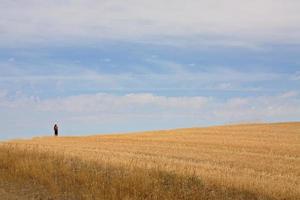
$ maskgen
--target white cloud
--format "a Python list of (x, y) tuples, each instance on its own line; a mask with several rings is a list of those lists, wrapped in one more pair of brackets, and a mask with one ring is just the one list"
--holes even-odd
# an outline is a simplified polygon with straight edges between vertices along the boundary
[(185, 112), (189, 113), (194, 112), (205, 107), (205, 105), (209, 102), (209, 98), (203, 97), (172, 97), (158, 96), (151, 94), (147, 93), (135, 94), (129, 94), (122, 96), (118, 96), (109, 94), (101, 93), (97, 93), (99, 94), (73, 96), (69, 97), (52, 99), (39, 102), (35, 108), (42, 111), (53, 111), (77, 113), (89, 113), (122, 114), (153, 114), (158, 113), (179, 114), (175, 112)]
[(222, 107), (216, 107), (214, 110), (217, 119), (227, 119), (228, 122), (236, 122), (240, 121), (244, 122), (259, 121), (279, 121), (300, 120), (300, 100), (294, 95), (286, 95), (289, 93), (284, 93), (279, 95), (267, 96), (250, 97), (242, 98), (233, 98), (229, 99), (220, 106)]
[(300, 71), (297, 71), (291, 78), (291, 80), (296, 80), (294, 81), (299, 80), (300, 80)]
[(217, 85), (217, 89), (218, 88), (222, 90), (229, 90), (233, 88), (231, 87), (233, 87), (231, 83), (225, 82), (223, 83), (221, 83)]
[(50, 75), (33, 72), (31, 73), (13, 65), (1, 65), (3, 76), (0, 76), (0, 83), (6, 83), (7, 89), (15, 90), (19, 85), (22, 89), (25, 85), (30, 85), (31, 89), (44, 87), (48, 86), (59, 90), (62, 89), (68, 90), (74, 88), (85, 91), (90, 88), (96, 88), (100, 91), (139, 91), (171, 91), (188, 90), (186, 91), (197, 90), (236, 91), (254, 91), (263, 90), (265, 89), (254, 84), (261, 82), (283, 81), (290, 79), (290, 74), (270, 72), (252, 72), (249, 76), (249, 72), (230, 69), (226, 67), (214, 67), (211, 69), (207, 66), (205, 71), (190, 71), (183, 65), (168, 61), (152, 59), (148, 62), (156, 67), (156, 71), (151, 71), (151, 67), (146, 67), (140, 66), (138, 73), (133, 71), (126, 73), (104, 73), (98, 72), (77, 66), (73, 72), (69, 70), (56, 72), (56, 67)]
[(281, 98), (287, 98), (294, 97), (298, 96), (299, 93), (296, 91), (289, 91), (287, 92), (286, 92), (280, 95)]
[(22, 111), (22, 109), (31, 110), (35, 112), (56, 113), (62, 113), (69, 114), (75, 117), (95, 115), (101, 117), (105, 116), (118, 115), (125, 118), (132, 115), (150, 116), (154, 116), (158, 117), (163, 115), (176, 117), (181, 115), (193, 117), (200, 120), (213, 120), (217, 122), (253, 119), (271, 120), (278, 119), (290, 119), (300, 117), (300, 102), (296, 92), (287, 92), (282, 94), (271, 96), (247, 97), (244, 98), (238, 97), (222, 100), (210, 97), (197, 96), (193, 97), (184, 96), (174, 97), (160, 96), (149, 93), (133, 93), (125, 95), (114, 95), (104, 93), (81, 95), (42, 100), (37, 97), (20, 95), (10, 100), (6, 94), (2, 95), (0, 99), (0, 108), (8, 108)]
[(237, 97), (225, 99), (218, 99), (210, 97), (199, 96), (193, 97), (183, 96), (173, 97), (161, 96), (148, 93), (135, 93), (124, 95), (113, 95), (104, 93), (81, 95), (57, 98), (41, 99), (20, 94), (18, 97), (9, 97), (4, 91), (0, 98), (0, 121), (2, 122), (1, 133), (8, 134), (0, 137), (3, 138), (30, 135), (39, 135), (51, 132), (52, 123), (59, 123), (62, 131), (64, 135), (87, 134), (103, 132), (117, 132), (184, 127), (205, 126), (215, 124), (249, 122), (299, 121), (300, 117), (300, 101), (299, 96), (282, 94), (270, 96), (246, 97)]
[(300, 12), (300, 2), (295, 0), (256, 0), (252, 1), (244, 0), (190, 0), (184, 1), (180, 0), (148, 1), (133, 0), (121, 1), (115, 0), (107, 1), (87, 0), (47, 1), (29, 0), (25, 1), (19, 0), (2, 0), (0, 10), (0, 36), (2, 45), (8, 44), (17, 46), (24, 42), (31, 42), (35, 43), (55, 41), (72, 42), (82, 41), (86, 43), (101, 39), (122, 39), (138, 41), (146, 41), (164, 37), (167, 41), (174, 38), (171, 43), (177, 38), (201, 38), (202, 42), (209, 41), (213, 43), (222, 43), (226, 45), (251, 46), (251, 43), (280, 42), (300, 43)]
[[(5, 89), (11, 94), (18, 90), (39, 96), (48, 96), (48, 94), (68, 93), (75, 94), (82, 94), (83, 92), (103, 92), (114, 93), (119, 92), (123, 94), (128, 93), (147, 92), (159, 94), (176, 94), (184, 92), (191, 92), (194, 94), (199, 94), (199, 92), (220, 91), (225, 92), (251, 92), (251, 96), (256, 92), (276, 92), (284, 90), (276, 86), (284, 82), (291, 81), (292, 83), (294, 75), (290, 73), (276, 72), (252, 71), (231, 69), (224, 66), (205, 66), (197, 65), (201, 70), (194, 70), (182, 64), (158, 58), (149, 58), (147, 62), (146, 66), (139, 66), (138, 69), (131, 69), (126, 72), (117, 73), (113, 71), (109, 73), (107, 72), (96, 71), (80, 65), (72, 66), (53, 65), (48, 72), (41, 72), (38, 67), (26, 67), (7, 62), (0, 62), (0, 89)], [(285, 90), (294, 90), (294, 83), (285, 86)], [(272, 88), (269, 83), (272, 83)]]
[[(5, 62), (0, 63), (0, 70), (4, 73), (0, 77), (0, 81), (51, 81), (55, 80), (68, 81), (97, 81), (102, 82), (117, 81), (115, 82), (124, 81), (132, 81), (147, 82), (147, 80), (152, 80), (152, 82), (166, 81), (171, 82), (189, 81), (194, 83), (199, 82), (218, 82), (218, 87), (221, 89), (227, 89), (232, 87), (230, 81), (237, 82), (245, 82), (268, 81), (292, 79), (296, 77), (288, 73), (280, 73), (256, 71), (250, 72), (232, 69), (225, 66), (210, 66), (196, 65), (201, 69), (205, 69), (205, 71), (197, 70), (199, 71), (190, 71), (188, 67), (183, 64), (177, 63), (173, 61), (160, 59), (155, 59), (151, 58), (146, 60), (150, 66), (138, 66), (137, 73), (135, 69), (127, 73), (126, 72), (118, 73), (108, 73), (96, 72), (95, 70), (89, 69), (84, 66), (77, 65), (67, 66), (58, 65), (50, 66), (53, 69), (51, 75), (45, 74), (38, 74), (33, 70), (32, 72), (24, 70), (24, 66), (19, 66)], [(151, 65), (157, 70), (153, 71)], [(242, 70), (245, 67), (241, 66)]]

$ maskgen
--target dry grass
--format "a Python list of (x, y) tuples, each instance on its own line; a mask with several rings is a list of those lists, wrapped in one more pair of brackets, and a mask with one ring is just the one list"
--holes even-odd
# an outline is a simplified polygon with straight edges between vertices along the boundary
[(206, 191), (200, 180), (194, 176), (179, 176), (173, 173), (168, 173), (157, 169), (147, 170), (138, 168), (132, 169), (128, 169), (121, 167), (116, 167), (106, 164), (78, 160), (49, 153), (34, 153), (31, 151), (3, 147), (0, 149), (1, 161), (0, 165), (2, 170), (1, 179), (7, 182), (13, 182), (17, 184), (32, 184), (37, 186), (43, 192), (38, 197), (50, 199), (181, 199), (185, 198), (198, 199), (203, 197), (203, 193), (200, 193), (198, 190)]
[(3, 144), (0, 150), (0, 164), (1, 174), (0, 179), (18, 182), (32, 181), (37, 185), (41, 186), (54, 198), (63, 197), (85, 199), (103, 198), (108, 199), (141, 199), (145, 198), (156, 199), (300, 199), (300, 123), (282, 123), (280, 124), (260, 124), (172, 130), (120, 135), (112, 135), (83, 137), (35, 138), (31, 140), (13, 141)]

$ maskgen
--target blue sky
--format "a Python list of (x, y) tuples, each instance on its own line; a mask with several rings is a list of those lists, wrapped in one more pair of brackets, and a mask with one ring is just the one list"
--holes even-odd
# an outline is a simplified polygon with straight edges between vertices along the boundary
[(83, 0), (69, 1), (44, 1), (30, 0), (25, 2), (20, 0), (11, 1), (2, 0), (0, 10), (0, 139), (19, 138), (51, 134), (53, 124), (57, 122), (64, 135), (78, 135), (198, 126), (247, 122), (300, 121), (300, 2), (292, 0), (281, 0), (239, 1), (235, 0), (219, 1), (187, 0), (144, 1), (130, 0), (125, 2), (116, 0), (108, 1)]

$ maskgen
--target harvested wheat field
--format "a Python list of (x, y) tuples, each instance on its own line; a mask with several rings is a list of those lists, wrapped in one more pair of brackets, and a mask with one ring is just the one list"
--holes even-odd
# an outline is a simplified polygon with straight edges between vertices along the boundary
[(46, 199), (300, 199), (300, 122), (290, 123), (257, 124), (218, 126), (214, 127), (182, 129), (113, 135), (99, 135), (84, 137), (43, 137), (30, 140), (16, 140), (0, 144), (0, 194), (7, 197), (20, 194), (19, 199)]

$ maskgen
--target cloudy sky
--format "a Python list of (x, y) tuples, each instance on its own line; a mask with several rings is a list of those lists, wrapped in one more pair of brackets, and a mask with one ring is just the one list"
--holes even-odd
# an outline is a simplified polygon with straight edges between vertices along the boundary
[(31, 0), (0, 0), (0, 139), (19, 138), (51, 134), (53, 124), (57, 122), (63, 135), (77, 135), (186, 127), (233, 123), (252, 122), (300, 121), (300, 0), (161, 0), (53, 0), (49, 1)]

